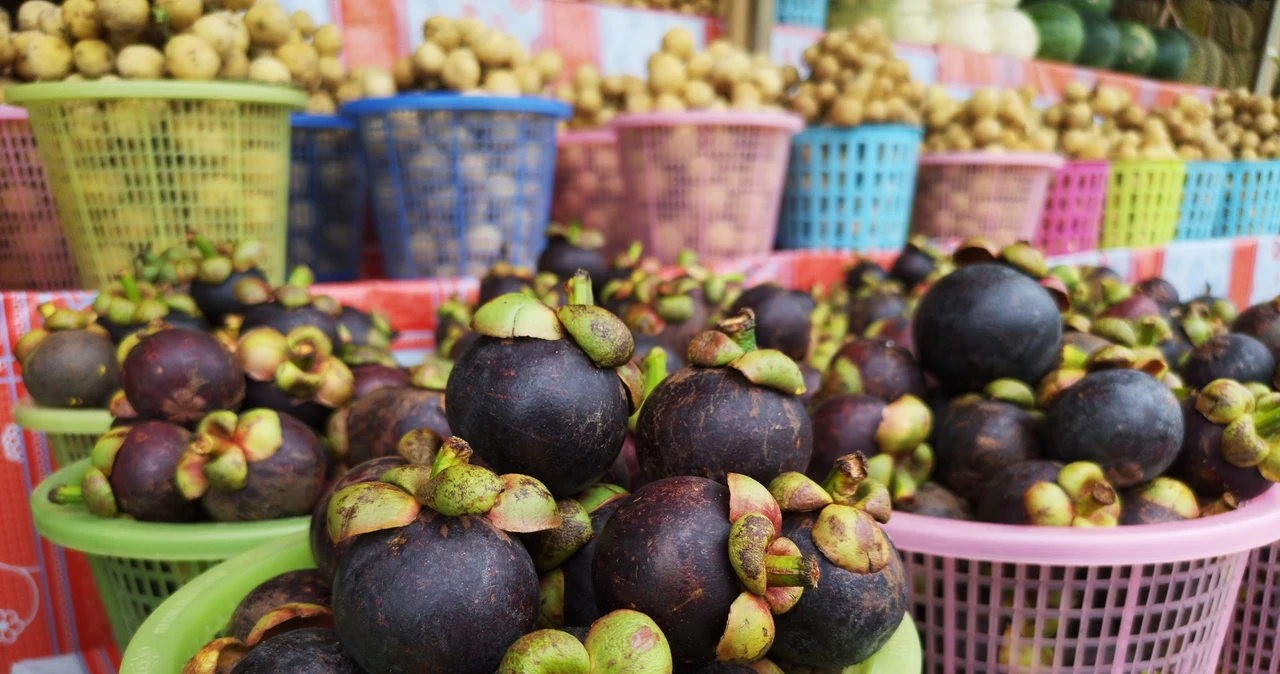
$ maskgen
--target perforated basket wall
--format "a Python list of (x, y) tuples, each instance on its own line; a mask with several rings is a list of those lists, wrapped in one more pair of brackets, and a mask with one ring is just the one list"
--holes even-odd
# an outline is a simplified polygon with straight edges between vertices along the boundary
[(26, 111), (11, 106), (0, 105), (0, 151), (5, 162), (0, 168), (0, 290), (56, 290), (80, 287), (78, 274), (58, 216), (43, 164), (40, 160)]
[(123, 648), (150, 614), (168, 598), (186, 584), (223, 560), (189, 561), (163, 561), (87, 555), (89, 564), (116, 641)]
[(46, 437), (56, 463), (59, 467), (68, 466), (76, 462), (90, 457), (93, 447), (101, 436), (97, 434), (71, 434), (47, 433)]
[(616, 137), (610, 131), (573, 131), (559, 134), (551, 215), (552, 221), (564, 224), (580, 222), (585, 228), (601, 232), (605, 238), (604, 253), (607, 259), (626, 249), (635, 236), (628, 228), (628, 219), (621, 217), (622, 201), (625, 191), (620, 170)]
[(1046, 254), (1053, 255), (1092, 250), (1096, 248), (1105, 200), (1109, 169), (1108, 161), (1067, 161), (1063, 167), (1053, 174), (1049, 184), (1040, 226), (1037, 233), (1036, 243)]
[(1250, 552), (1242, 582), (1224, 641), (1219, 674), (1280, 674), (1280, 583), (1280, 543), (1260, 547)]
[(1163, 245), (1173, 239), (1180, 214), (1187, 165), (1182, 160), (1135, 160), (1112, 162), (1099, 248), (1136, 247)]
[(1280, 160), (1238, 161), (1227, 164), (1226, 182), (1222, 204), (1222, 216), (1215, 230), (1215, 236), (1226, 237), (1272, 235), (1280, 233)]
[(798, 26), (821, 29), (826, 27), (828, 4), (826, 0), (776, 0), (776, 6), (775, 19), (778, 24)]
[(142, 250), (184, 243), (189, 228), (214, 241), (260, 240), (266, 249), (261, 267), (274, 279), (282, 279), (285, 261), (285, 221), (288, 191), (289, 110), (305, 100), (300, 91), (262, 85), (198, 82), (135, 82), (40, 84), (10, 88), (7, 98), (26, 106), (82, 284), (89, 288), (104, 285)]
[(779, 221), (778, 243), (780, 248), (878, 250), (899, 250), (906, 241), (915, 189), (921, 134), (917, 128), (894, 125), (871, 125), (847, 129), (817, 127), (807, 129), (793, 138)]
[(1228, 167), (1228, 163), (1216, 161), (1196, 161), (1186, 163), (1186, 175), (1179, 220), (1176, 231), (1176, 239), (1182, 240), (1203, 239), (1215, 236), (1215, 229), (1224, 212), (1222, 205), (1225, 191)]
[(350, 281), (359, 278), (363, 247), (363, 228), (368, 196), (366, 173), (361, 163), (354, 123), (334, 116), (295, 115), (292, 120), (290, 190), (289, 198), (287, 263), (289, 268), (302, 264), (309, 266), (320, 282)]
[(665, 263), (673, 263), (681, 250), (692, 249), (705, 263), (772, 251), (791, 138), (803, 126), (799, 117), (777, 113), (692, 112), (675, 114), (620, 115), (612, 123), (618, 135), (622, 174), (626, 190), (624, 216), (630, 219), (630, 228), (647, 242), (646, 249)]
[(927, 155), (921, 158), (911, 230), (934, 238), (959, 239), (982, 236), (1001, 245), (1034, 239), (1045, 204), (1045, 196), (1051, 176), (1063, 163), (1057, 155), (958, 153)]
[(569, 115), (569, 107), (554, 101), (526, 98), (490, 98), (436, 94), (414, 94), (352, 103), (342, 109), (356, 120), (372, 179), (374, 211), (386, 275), (392, 278), (482, 276), (490, 265), (504, 257), (514, 265), (533, 267), (542, 248), (549, 213), (556, 155), (555, 128), (558, 119)]

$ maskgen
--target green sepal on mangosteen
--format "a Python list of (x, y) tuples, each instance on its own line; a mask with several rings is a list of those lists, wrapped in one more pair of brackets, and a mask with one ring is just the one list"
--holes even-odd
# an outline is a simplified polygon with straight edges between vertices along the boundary
[(556, 629), (541, 629), (522, 637), (509, 647), (498, 669), (498, 674), (591, 674), (591, 661), (585, 646), (572, 635)]
[(804, 557), (797, 552), (789, 555), (774, 555), (770, 549), (791, 549), (795, 546), (779, 548), (774, 545), (781, 531), (781, 509), (768, 490), (760, 483), (745, 475), (730, 473), (726, 478), (730, 494), (730, 517), (731, 527), (728, 539), (728, 556), (739, 580), (748, 591), (763, 597), (771, 587), (803, 588), (816, 586), (819, 581), (819, 570), (815, 559)]
[(1091, 462), (1074, 462), (1063, 467), (1057, 478), (1057, 485), (1062, 489), (1073, 504), (1074, 513), (1069, 525), (1075, 527), (1113, 527), (1117, 525), (1121, 512), (1121, 503), (1116, 490), (1109, 484), (1101, 467)]
[(769, 485), (769, 490), (776, 500), (782, 510), (786, 512), (807, 512), (820, 509), (835, 502), (830, 493), (820, 485), (802, 473), (796, 472), (785, 472), (774, 478)]
[(436, 355), (430, 355), (425, 358), (422, 364), (410, 369), (409, 373), (411, 385), (420, 389), (432, 391), (445, 391), (453, 366), (452, 362)]
[(877, 573), (885, 567), (894, 553), (886, 537), (876, 521), (869, 513), (855, 507), (837, 504), (833, 504), (822, 509), (813, 527), (811, 534), (815, 545), (832, 564), (852, 573), (865, 574)]
[(288, 622), (296, 620), (310, 623), (332, 623), (333, 612), (330, 607), (318, 604), (301, 602), (290, 602), (278, 606), (263, 614), (251, 629), (243, 643), (251, 648), (268, 637), (269, 633)]
[(629, 492), (621, 486), (605, 483), (596, 483), (573, 497), (581, 504), (588, 514), (593, 513), (605, 505), (627, 496)]
[(771, 608), (763, 598), (749, 592), (743, 592), (731, 603), (726, 629), (716, 648), (716, 659), (721, 662), (738, 663), (749, 663), (764, 657), (772, 646), (776, 633), (776, 629)]
[(498, 674), (666, 674), (672, 671), (673, 664), (669, 644), (658, 626), (647, 615), (626, 609), (610, 612), (592, 623), (583, 642), (568, 633), (552, 629), (543, 629), (520, 638), (510, 647), (498, 669)]
[(695, 336), (690, 342), (687, 353), (688, 360), (693, 365), (706, 368), (725, 367), (746, 353), (731, 337), (721, 332), (715, 331), (705, 331)]
[[(119, 509), (108, 476), (97, 468), (89, 468), (82, 477), (80, 498), (90, 513), (100, 517), (110, 518), (119, 515)], [(66, 498), (65, 494), (61, 497)]]
[(248, 475), (248, 464), (269, 459), (283, 445), (284, 439), (282, 422), (278, 413), (268, 409), (253, 409), (238, 416), (233, 412), (224, 410), (210, 413), (197, 424), (193, 439), (180, 459), (175, 474), (175, 482), (179, 491), (188, 500), (200, 499), (210, 488), (224, 492), (237, 491), (245, 486)]
[(221, 637), (213, 640), (201, 647), (184, 666), (181, 674), (215, 674), (232, 671), (237, 663), (248, 654), (249, 647), (236, 637)]
[(1160, 507), (1174, 514), (1182, 520), (1198, 519), (1201, 515), (1201, 510), (1194, 491), (1183, 482), (1169, 477), (1161, 476), (1138, 488), (1129, 494), (1130, 499), (1137, 499)]
[(687, 355), (690, 363), (695, 366), (709, 368), (728, 367), (738, 371), (749, 381), (755, 385), (776, 390), (787, 395), (798, 396), (805, 392), (804, 378), (797, 364), (780, 351), (772, 349), (758, 349), (755, 334), (755, 313), (749, 308), (745, 308), (738, 315), (719, 321), (717, 330), (704, 331), (691, 340)]
[(622, 320), (604, 308), (595, 306), (590, 278), (586, 272), (580, 269), (563, 285), (567, 303), (555, 312), (564, 330), (598, 367), (613, 368), (629, 363), (634, 351), (634, 340), (630, 330)]
[(538, 624), (539, 628), (550, 629), (558, 629), (564, 626), (565, 610), (566, 583), (563, 570), (559, 568), (555, 568), (539, 576), (539, 602), (540, 606)]
[(561, 499), (556, 502), (556, 514), (560, 519), (560, 524), (554, 528), (527, 535), (524, 540), (536, 569), (540, 574), (557, 568), (592, 540), (593, 534), (590, 514), (583, 504), (574, 499)]
[(775, 498), (765, 486), (750, 477), (736, 473), (729, 473), (725, 479), (730, 493), (729, 516), (730, 522), (735, 523), (742, 517), (749, 514), (757, 514), (763, 517), (773, 525), (773, 537), (780, 535), (782, 526), (782, 510)]
[(341, 490), (332, 496), (327, 513), (327, 522), (330, 539), (337, 543), (360, 534), (405, 526), (415, 520), (422, 506), (411, 494), (392, 484), (381, 482), (371, 482), (352, 485)]
[(528, 338), (551, 340), (562, 339), (567, 335), (555, 311), (534, 297), (518, 293), (511, 293), (497, 297), (480, 307), (475, 313), (471, 322), (471, 328), (482, 335), (499, 339)]

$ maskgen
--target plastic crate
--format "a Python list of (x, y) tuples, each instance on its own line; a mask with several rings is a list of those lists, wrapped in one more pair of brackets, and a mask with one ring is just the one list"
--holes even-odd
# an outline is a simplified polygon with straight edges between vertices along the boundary
[(578, 222), (588, 229), (597, 231), (604, 235), (605, 243), (602, 251), (608, 259), (627, 248), (635, 236), (628, 229), (626, 219), (621, 217), (621, 205), (625, 190), (620, 172), (616, 136), (612, 131), (572, 131), (560, 134), (557, 139), (558, 149), (556, 160), (554, 191), (551, 210), (551, 220), (563, 224)]
[(359, 147), (353, 122), (336, 116), (294, 114), (292, 118), (290, 192), (289, 197), (287, 266), (308, 265), (319, 282), (340, 282), (356, 280), (360, 276), (363, 247), (363, 232), (368, 196), (366, 173), (359, 155)]
[(103, 287), (141, 251), (185, 243), (189, 228), (214, 241), (260, 240), (266, 250), (261, 267), (274, 281), (282, 281), (285, 265), (286, 214), (288, 193), (289, 112), (305, 105), (305, 93), (287, 87), (225, 82), (139, 81), (48, 83), (15, 86), (6, 90), (7, 101), (26, 107), (82, 284), (86, 287)]
[(1045, 198), (1050, 179), (1065, 163), (1060, 156), (1051, 154), (966, 152), (932, 154), (921, 157), (911, 231), (934, 238), (961, 240), (971, 237), (985, 237), (1000, 245), (1034, 240), (1045, 204)]
[(1048, 255), (1068, 254), (1096, 249), (1105, 201), (1110, 164), (1105, 161), (1067, 161), (1053, 176), (1047, 189), (1047, 196), (1035, 243)]
[(0, 175), (0, 290), (60, 290), (80, 287), (79, 277), (56, 209), (43, 164), (39, 157), (25, 109), (0, 104), (0, 152), (5, 160)]
[(827, 0), (776, 0), (775, 11), (775, 22), (779, 24), (820, 29), (825, 29), (827, 21)]
[(1195, 161), (1186, 163), (1186, 175), (1179, 220), (1176, 231), (1176, 239), (1181, 240), (1206, 239), (1215, 236), (1215, 229), (1223, 214), (1223, 202), (1228, 169), (1228, 163), (1217, 161)]
[(1231, 616), (1220, 661), (1220, 674), (1280, 674), (1280, 583), (1280, 542), (1255, 549), (1250, 553), (1237, 601)]
[(96, 409), (64, 409), (39, 407), (27, 404), (21, 404), (14, 407), (13, 412), (14, 421), (23, 429), (45, 433), (57, 467), (66, 467), (78, 461), (89, 458), (93, 447), (100, 437), (110, 429), (113, 419), (108, 410)]
[(1219, 237), (1257, 236), (1280, 234), (1280, 160), (1238, 161), (1227, 164), (1226, 182), (1222, 204), (1222, 214), (1214, 233)]
[(772, 250), (777, 230), (779, 207), (792, 137), (804, 126), (800, 117), (785, 113), (687, 112), (620, 115), (611, 122), (618, 136), (622, 175), (626, 189), (624, 212), (629, 228), (648, 244), (646, 249), (665, 263), (674, 263), (681, 250), (692, 249), (705, 263), (767, 253)]
[(1107, 194), (1107, 201), (1099, 244), (1099, 248), (1136, 247), (1160, 246), (1173, 240), (1180, 213), (1187, 164), (1181, 160), (1130, 160), (1112, 162)]
[(344, 105), (341, 111), (355, 119), (372, 179), (374, 214), (387, 277), (396, 278), (482, 276), (493, 263), (503, 258), (515, 265), (533, 267), (545, 243), (556, 156), (555, 130), (558, 120), (569, 117), (571, 109), (561, 102), (531, 97), (500, 98), (437, 93), (422, 93), (359, 101)]
[(851, 128), (808, 128), (793, 139), (779, 223), (778, 243), (780, 248), (855, 250), (900, 250), (905, 243), (910, 222), (922, 134), (918, 128), (899, 125), (870, 125)]
[(49, 502), (49, 494), (56, 486), (78, 483), (90, 462), (82, 461), (61, 469), (44, 480), (31, 495), (30, 504), (36, 528), (40, 534), (55, 544), (86, 554), (116, 640), (122, 648), (129, 643), (134, 633), (152, 611), (183, 586), (220, 562), (255, 547), (292, 535), (306, 535), (311, 518), (303, 517), (251, 523), (198, 523), (176, 524), (141, 522), (117, 518), (105, 519), (93, 515), (80, 506), (63, 506)]
[(1280, 489), (1273, 489), (1234, 512), (1186, 522), (1105, 529), (1082, 529), (1015, 526), (967, 522), (895, 513), (885, 530), (903, 555), (911, 590), (909, 602), (924, 641), (925, 674), (1128, 674), (1142, 672), (1213, 673), (1251, 549), (1272, 541), (1280, 527)]

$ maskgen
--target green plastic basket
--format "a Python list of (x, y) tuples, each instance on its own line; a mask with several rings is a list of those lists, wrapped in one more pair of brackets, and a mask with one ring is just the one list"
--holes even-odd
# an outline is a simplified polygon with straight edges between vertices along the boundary
[(260, 240), (267, 250), (261, 267), (275, 281), (282, 280), (285, 263), (286, 219), (289, 182), (290, 111), (305, 106), (305, 94), (285, 87), (227, 82), (121, 81), (30, 84), (6, 89), (6, 101), (26, 108), (73, 256), (85, 287), (102, 287), (140, 251), (183, 243), (190, 227), (214, 241)]
[[(46, 538), (55, 544), (86, 554), (117, 642), (124, 648), (147, 617), (180, 588), (222, 561), (269, 542), (307, 536), (309, 517), (250, 523), (211, 523), (165, 524), (95, 517), (80, 506), (64, 506), (51, 503), (48, 498), (50, 491), (58, 486), (78, 483), (90, 462), (81, 461), (62, 469), (45, 479), (32, 494), (30, 502), (36, 528)], [(181, 668), (149, 670), (159, 672), (177, 672)]]
[[(120, 674), (140, 674), (179, 672), (188, 659), (203, 645), (220, 634), (240, 601), (260, 583), (282, 573), (314, 566), (307, 535), (303, 533), (262, 546), (220, 564), (176, 593), (152, 614), (139, 629), (123, 655)], [(922, 672), (922, 651), (917, 630), (908, 614), (890, 641), (873, 657), (853, 668), (845, 670), (845, 674), (900, 674)]]
[(100, 437), (110, 429), (113, 419), (108, 411), (100, 409), (74, 409), (46, 408), (25, 404), (14, 407), (14, 420), (21, 428), (45, 433), (57, 467), (64, 467), (89, 457), (92, 449)]
[(1181, 204), (1186, 174), (1186, 163), (1181, 160), (1133, 160), (1112, 162), (1100, 239), (1099, 248), (1140, 247), (1163, 245), (1173, 240), (1181, 213)]

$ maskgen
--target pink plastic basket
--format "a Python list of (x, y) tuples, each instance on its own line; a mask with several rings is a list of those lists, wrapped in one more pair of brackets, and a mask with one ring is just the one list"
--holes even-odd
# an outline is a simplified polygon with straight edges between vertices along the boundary
[(779, 207), (789, 155), (791, 137), (804, 126), (800, 117), (781, 113), (693, 112), (617, 116), (611, 123), (618, 135), (622, 174), (626, 190), (623, 214), (631, 231), (647, 243), (647, 249), (664, 262), (673, 262), (682, 249), (690, 249), (709, 262), (769, 252), (773, 248)]
[(76, 288), (80, 285), (77, 269), (72, 259), (48, 184), (43, 164), (40, 160), (25, 109), (0, 104), (0, 152), (5, 160), (0, 173), (0, 290), (56, 290)]
[(571, 131), (558, 135), (555, 180), (550, 220), (563, 224), (579, 221), (585, 228), (598, 231), (605, 236), (604, 253), (610, 258), (627, 247), (635, 235), (628, 229), (626, 221), (620, 217), (624, 186), (620, 171), (616, 135), (611, 131)]
[(1280, 674), (1280, 565), (1280, 542), (1253, 550), (1249, 556), (1241, 587), (1224, 643), (1220, 666), (1220, 674)]
[(903, 555), (911, 588), (910, 605), (922, 636), (927, 674), (1135, 674), (1142, 672), (1213, 674), (1250, 550), (1272, 542), (1280, 530), (1280, 490), (1273, 489), (1236, 512), (1184, 523), (1097, 529), (1036, 528), (966, 522), (895, 513), (886, 530)]
[(943, 239), (962, 239), (979, 236), (989, 238), (999, 244), (1033, 240), (1045, 203), (1045, 194), (1054, 172), (1063, 166), (1064, 160), (1055, 154), (967, 152), (926, 155), (921, 157), (911, 232)]
[(1049, 185), (1036, 243), (1047, 254), (1052, 256), (1096, 249), (1105, 202), (1109, 171), (1109, 163), (1105, 161), (1068, 161), (1053, 176)]

